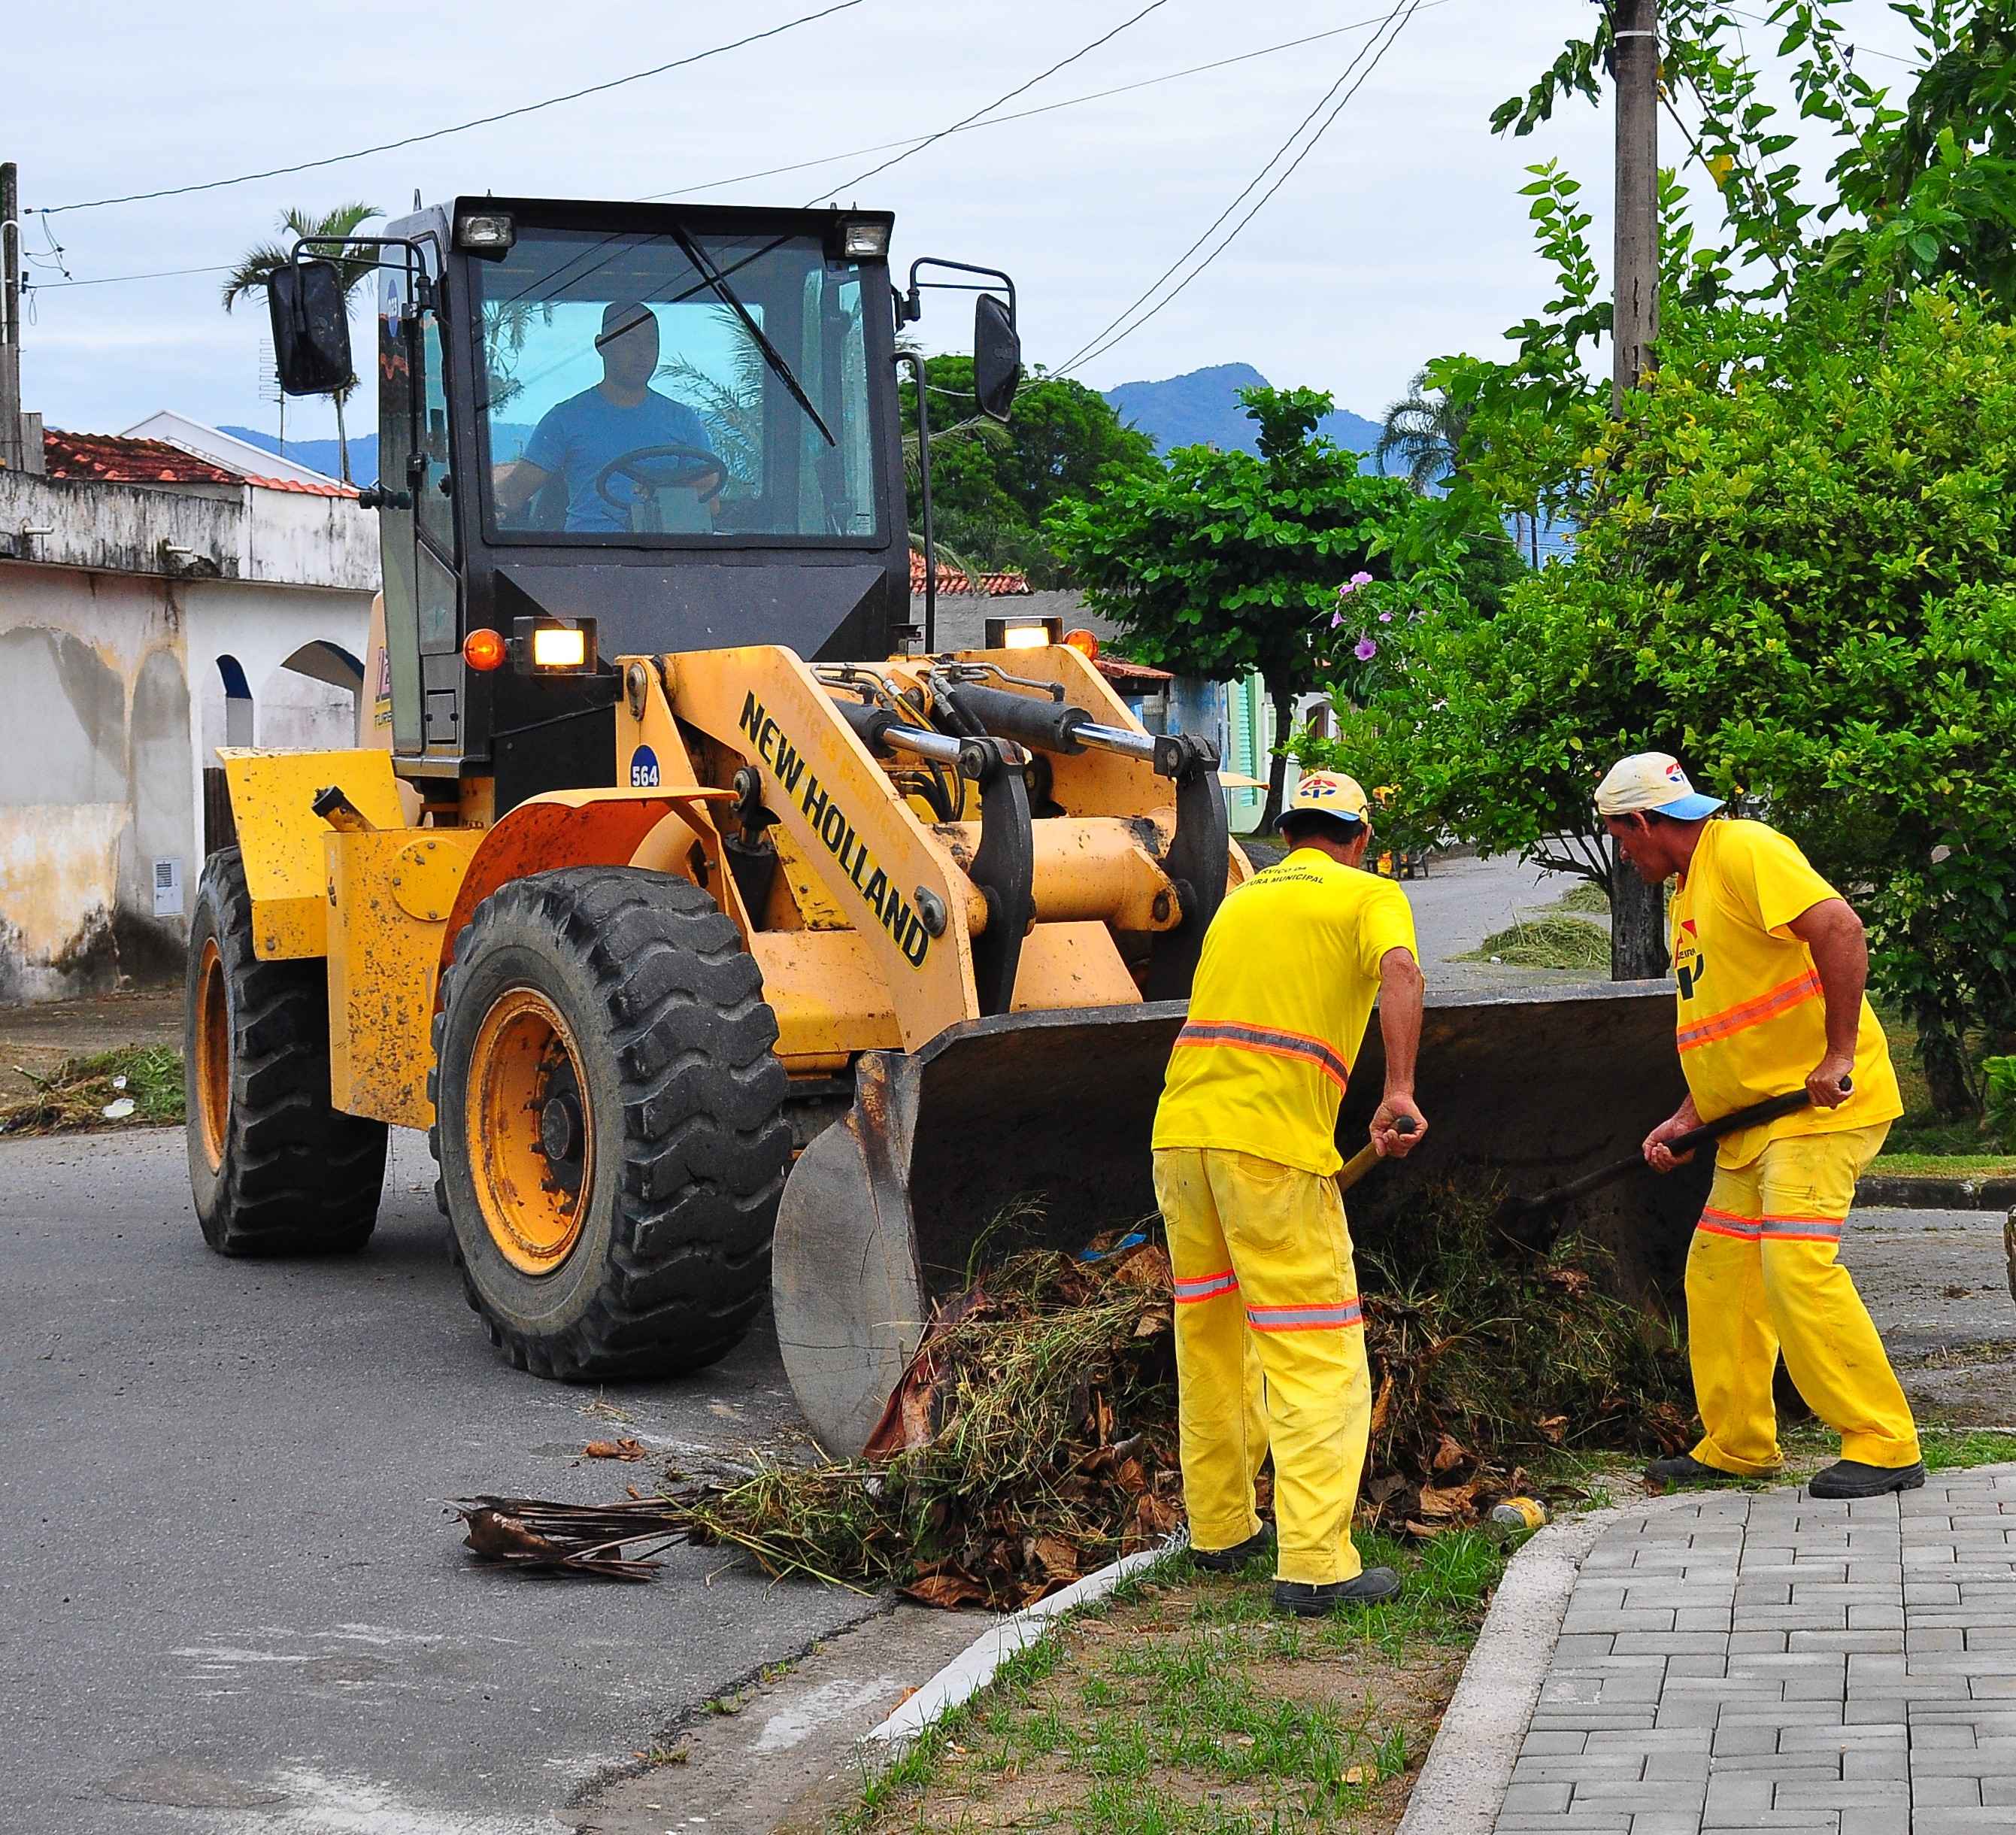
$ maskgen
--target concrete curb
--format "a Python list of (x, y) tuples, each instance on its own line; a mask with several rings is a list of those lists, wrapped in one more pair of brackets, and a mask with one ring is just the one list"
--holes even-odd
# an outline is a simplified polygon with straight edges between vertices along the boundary
[(2002, 1176), (1980, 1177), (1925, 1174), (1884, 1174), (1866, 1175), (1857, 1184), (1854, 1202), (1859, 1206), (1942, 1210), (2002, 1210), (2016, 1206), (2016, 1178)]
[(891, 1755), (920, 1735), (938, 1718), (959, 1705), (988, 1684), (1006, 1660), (1036, 1642), (1054, 1621), (1111, 1592), (1122, 1580), (1186, 1545), (1187, 1536), (1180, 1531), (1159, 1548), (1125, 1556), (996, 1624), (961, 1652), (880, 1723), (862, 1737), (864, 1747), (884, 1747)]
[(1582, 1563), (1605, 1527), (1625, 1516), (1640, 1516), (1697, 1500), (1683, 1495), (1640, 1500), (1556, 1522), (1539, 1531), (1514, 1556), (1505, 1574), (1417, 1782), (1395, 1835), (1491, 1835), (1544, 1682)]

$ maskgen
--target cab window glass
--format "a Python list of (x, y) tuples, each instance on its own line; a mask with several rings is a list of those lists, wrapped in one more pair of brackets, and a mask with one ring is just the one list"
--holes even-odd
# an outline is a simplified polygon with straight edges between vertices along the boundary
[(452, 557), (455, 550), (452, 500), (441, 488), (443, 480), (451, 477), (449, 424), (440, 323), (433, 311), (423, 316), (420, 330), (422, 383), (420, 439), (422, 452), (428, 461), (424, 474), (416, 480), (415, 510), (422, 533), (443, 553)]
[(488, 439), (486, 518), (500, 535), (641, 544), (736, 535), (878, 539), (880, 534), (863, 312), (868, 297), (859, 264), (829, 261), (815, 236), (693, 236), (686, 248), (671, 236), (521, 229), (508, 257), (475, 268), (484, 370), (478, 402)]

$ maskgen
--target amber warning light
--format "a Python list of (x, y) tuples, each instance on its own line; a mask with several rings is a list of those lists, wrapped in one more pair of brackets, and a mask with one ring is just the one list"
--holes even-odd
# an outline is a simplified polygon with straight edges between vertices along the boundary
[(480, 672), (489, 672), (500, 668), (507, 658), (507, 646), (505, 640), (499, 632), (488, 628), (478, 628), (470, 630), (463, 646), (464, 661), (470, 668)]

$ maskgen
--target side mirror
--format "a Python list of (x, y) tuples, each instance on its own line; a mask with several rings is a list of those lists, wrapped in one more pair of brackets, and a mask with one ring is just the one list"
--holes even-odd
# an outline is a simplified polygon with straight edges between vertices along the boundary
[(283, 391), (289, 395), (326, 395), (347, 385), (354, 378), (347, 301), (337, 266), (325, 260), (291, 263), (275, 271), (267, 284), (275, 364)]
[(1021, 374), (1019, 336), (1006, 305), (992, 294), (981, 294), (976, 305), (974, 347), (974, 393), (981, 413), (1004, 423), (1009, 417)]

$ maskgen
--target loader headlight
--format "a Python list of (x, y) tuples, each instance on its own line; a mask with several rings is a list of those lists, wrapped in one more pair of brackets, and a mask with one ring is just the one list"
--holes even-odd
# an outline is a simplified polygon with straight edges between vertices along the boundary
[(842, 233), (842, 252), (848, 259), (884, 261), (888, 255), (891, 225), (888, 221), (851, 220), (844, 224)]
[(596, 620), (585, 618), (570, 623), (552, 618), (521, 618), (515, 621), (513, 643), (513, 658), (520, 671), (539, 675), (590, 673), (596, 669), (597, 660)]
[(985, 622), (985, 647), (991, 649), (1026, 649), (1043, 647), (1061, 642), (1063, 636), (1060, 617), (988, 617)]
[(511, 215), (502, 212), (485, 212), (466, 215), (457, 220), (455, 235), (456, 247), (464, 252), (493, 258), (501, 257), (509, 251), (515, 240), (515, 226)]

